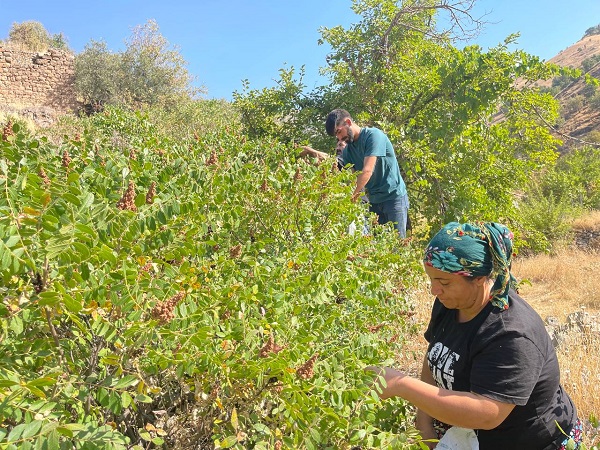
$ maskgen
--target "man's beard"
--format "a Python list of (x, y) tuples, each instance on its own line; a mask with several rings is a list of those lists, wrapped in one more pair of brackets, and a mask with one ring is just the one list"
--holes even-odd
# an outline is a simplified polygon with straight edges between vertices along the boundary
[(348, 126), (346, 127), (347, 135), (343, 140), (348, 144), (350, 144), (354, 142), (354, 133), (350, 126)]

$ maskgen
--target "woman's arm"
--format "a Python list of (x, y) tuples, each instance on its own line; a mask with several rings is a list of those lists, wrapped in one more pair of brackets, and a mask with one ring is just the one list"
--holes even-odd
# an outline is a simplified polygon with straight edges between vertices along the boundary
[(379, 396), (384, 399), (397, 396), (405, 399), (413, 404), (425, 414), (447, 424), (474, 429), (493, 429), (502, 423), (513, 409), (515, 405), (496, 401), (471, 392), (452, 391), (436, 387), (427, 382), (409, 376), (395, 369), (386, 367), (387, 368), (369, 368), (385, 378), (387, 385)]
[[(415, 424), (421, 435), (424, 440), (437, 439), (438, 438), (433, 425), (433, 418), (422, 410), (417, 408), (416, 418), (416, 422)], [(423, 363), (421, 374), (421, 380), (426, 383), (433, 385), (436, 385), (425, 356)], [(426, 443), (432, 450), (437, 444), (435, 441), (430, 443)]]

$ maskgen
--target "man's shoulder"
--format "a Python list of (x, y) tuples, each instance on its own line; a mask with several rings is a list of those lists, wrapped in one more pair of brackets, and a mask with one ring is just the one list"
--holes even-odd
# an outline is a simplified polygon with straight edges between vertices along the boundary
[(382, 136), (380, 135), (386, 136), (384, 132), (380, 129), (375, 127), (366, 127), (362, 128), (362, 133), (364, 133), (364, 136), (377, 135)]

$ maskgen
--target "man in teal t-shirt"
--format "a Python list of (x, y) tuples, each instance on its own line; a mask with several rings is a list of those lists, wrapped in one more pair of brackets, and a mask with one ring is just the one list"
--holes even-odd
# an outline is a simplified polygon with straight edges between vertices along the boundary
[(357, 178), (357, 183), (352, 196), (354, 202), (361, 196), (363, 188), (368, 197), (370, 205), (370, 211), (376, 213), (380, 224), (392, 222), (401, 237), (406, 237), (406, 230), (409, 204), (406, 187), (402, 177), (394, 150), (390, 140), (382, 131), (376, 128), (362, 128), (357, 125), (346, 110), (340, 109), (334, 109), (326, 118), (326, 130), (328, 134), (347, 144), (341, 155), (344, 164), (351, 164), (355, 170), (360, 172)]

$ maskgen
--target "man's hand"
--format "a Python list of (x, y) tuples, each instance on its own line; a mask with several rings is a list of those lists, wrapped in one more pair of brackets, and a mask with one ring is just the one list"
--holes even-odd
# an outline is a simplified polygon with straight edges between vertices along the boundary
[(308, 146), (300, 146), (299, 148), (303, 149), (302, 150), (298, 157), (303, 157), (308, 156), (313, 157), (317, 157), (316, 150)]
[(324, 160), (329, 156), (327, 153), (321, 152), (312, 148), (308, 146), (299, 146), (302, 150), (300, 154), (299, 153), (299, 157), (304, 157), (308, 156), (314, 158), (316, 158), (316, 163), (320, 163)]

